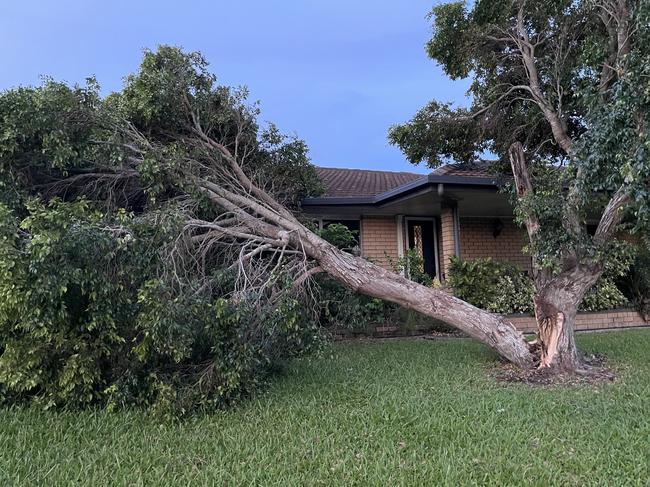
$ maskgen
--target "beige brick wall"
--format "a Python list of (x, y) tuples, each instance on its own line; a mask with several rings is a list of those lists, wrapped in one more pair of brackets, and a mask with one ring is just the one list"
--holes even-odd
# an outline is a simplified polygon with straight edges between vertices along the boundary
[(446, 277), (449, 265), (449, 259), (455, 254), (454, 229), (454, 216), (452, 208), (443, 207), (441, 211), (440, 223), (441, 232), (440, 239), (441, 243), (439, 249), (440, 256), (439, 257), (441, 262), (443, 275)]
[[(576, 328), (581, 331), (594, 330), (616, 329), (641, 326), (650, 328), (650, 323), (644, 322), (640, 315), (634, 309), (621, 309), (602, 312), (586, 312), (578, 314), (577, 319)], [(368, 330), (369, 334), (376, 336), (401, 336), (418, 335), (430, 333), (431, 329), (424, 327), (406, 328), (392, 324), (383, 324)], [(512, 315), (505, 317), (509, 320), (521, 331), (527, 333), (532, 333), (536, 331), (536, 325), (533, 317), (526, 315)], [(335, 335), (339, 337), (349, 336), (351, 334), (349, 329), (342, 329), (340, 330), (335, 330)]]
[(395, 217), (366, 217), (361, 218), (361, 235), (362, 255), (377, 264), (387, 269), (392, 269), (390, 258), (394, 263), (398, 259), (397, 236), (397, 225)]
[[(635, 309), (628, 308), (625, 309), (611, 310), (600, 312), (585, 312), (579, 313), (576, 319), (576, 330), (591, 330), (620, 328), (636, 326), (649, 326)], [(518, 329), (524, 332), (536, 332), (536, 327), (535, 317), (526, 315), (512, 315), (507, 317)]]
[(517, 227), (512, 220), (500, 219), (503, 224), (503, 229), (496, 239), (493, 235), (495, 218), (476, 218), (460, 217), (460, 254), (463, 259), (473, 259), (487, 257), (491, 257), (496, 260), (511, 262), (526, 270), (531, 270), (531, 258), (523, 254), (522, 249), (527, 243), (527, 237), (524, 229)]

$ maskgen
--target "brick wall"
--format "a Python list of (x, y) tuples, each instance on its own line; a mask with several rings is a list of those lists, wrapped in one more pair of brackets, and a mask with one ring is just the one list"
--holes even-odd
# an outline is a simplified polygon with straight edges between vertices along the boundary
[(392, 269), (389, 257), (394, 263), (398, 259), (397, 238), (397, 225), (395, 217), (366, 217), (361, 218), (361, 235), (362, 255), (373, 262), (378, 264), (387, 269)]
[[(583, 312), (579, 313), (576, 319), (576, 330), (591, 330), (620, 328), (636, 326), (649, 326), (637, 311), (631, 308), (622, 308), (624, 309), (611, 310), (599, 312)], [(524, 332), (536, 332), (536, 326), (535, 317), (521, 314), (507, 316), (507, 319), (513, 323), (518, 329)]]
[(493, 235), (495, 218), (478, 218), (460, 217), (460, 254), (463, 259), (473, 259), (487, 257), (491, 257), (496, 260), (506, 261), (514, 263), (526, 270), (531, 270), (531, 260), (529, 256), (523, 254), (522, 249), (527, 243), (527, 237), (524, 229), (517, 227), (512, 220), (500, 219), (503, 225), (501, 232), (495, 239)]
[(448, 207), (443, 207), (441, 211), (440, 224), (441, 233), (440, 238), (439, 256), (442, 267), (443, 276), (447, 275), (449, 264), (449, 259), (455, 255), (454, 214), (453, 209)]
[[(576, 329), (580, 331), (614, 329), (641, 326), (650, 327), (650, 323), (645, 322), (639, 314), (633, 309), (619, 309), (601, 312), (589, 312), (579, 313), (577, 317)], [(335, 337), (342, 338), (353, 336), (364, 336), (390, 337), (424, 335), (436, 330), (429, 325), (424, 325), (413, 327), (406, 327), (402, 324), (387, 323), (374, 326), (361, 330), (351, 330), (346, 327), (332, 331)], [(523, 315), (511, 315), (507, 317), (521, 332), (530, 333), (536, 332), (536, 324), (533, 316)]]

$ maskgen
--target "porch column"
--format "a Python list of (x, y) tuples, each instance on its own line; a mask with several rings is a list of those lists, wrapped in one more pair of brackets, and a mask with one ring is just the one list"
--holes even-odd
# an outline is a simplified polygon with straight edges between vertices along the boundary
[(453, 203), (442, 204), (441, 213), (441, 253), (440, 257), (442, 262), (442, 268), (443, 272), (442, 277), (444, 281), (447, 275), (451, 257), (459, 255), (460, 251), (459, 232), (458, 223), (457, 206)]
[(404, 216), (400, 214), (396, 216), (397, 234), (397, 240), (398, 258), (403, 258), (405, 254), (405, 250), (406, 244), (405, 246), (404, 223)]
[[(400, 214), (396, 216), (397, 236), (397, 250), (398, 260), (403, 259), (405, 255), (406, 245), (405, 239), (404, 216)], [(401, 275), (405, 275), (404, 269), (400, 273)]]

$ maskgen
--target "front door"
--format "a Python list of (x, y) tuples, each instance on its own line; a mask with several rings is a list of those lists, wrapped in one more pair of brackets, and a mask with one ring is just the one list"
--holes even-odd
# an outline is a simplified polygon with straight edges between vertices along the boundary
[(424, 271), (434, 279), (436, 276), (436, 258), (434, 234), (434, 220), (427, 220), (407, 219), (408, 245), (409, 249), (416, 249), (418, 253), (422, 258), (424, 266)]

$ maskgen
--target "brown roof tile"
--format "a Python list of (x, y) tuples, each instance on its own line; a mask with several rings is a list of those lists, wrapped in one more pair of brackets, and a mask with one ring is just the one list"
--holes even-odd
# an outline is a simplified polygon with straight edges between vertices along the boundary
[(316, 170), (319, 178), (326, 188), (324, 197), (345, 197), (374, 196), (408, 183), (424, 176), (416, 173), (383, 171), (352, 169), (329, 168), (317, 167)]
[[(418, 173), (352, 169), (316, 167), (317, 175), (326, 188), (323, 197), (367, 197), (375, 196), (426, 176)], [(447, 164), (436, 169), (432, 174), (448, 176), (459, 176), (490, 179), (494, 178), (491, 168), (492, 164), (490, 161), (477, 161), (473, 163), (455, 164)]]
[(460, 176), (482, 178), (492, 178), (495, 176), (493, 172), (494, 168), (493, 167), (494, 163), (490, 161), (477, 161), (470, 163), (466, 163), (448, 164), (440, 167), (433, 171), (433, 174), (451, 176)]

